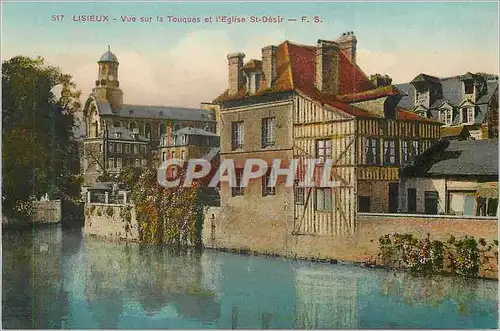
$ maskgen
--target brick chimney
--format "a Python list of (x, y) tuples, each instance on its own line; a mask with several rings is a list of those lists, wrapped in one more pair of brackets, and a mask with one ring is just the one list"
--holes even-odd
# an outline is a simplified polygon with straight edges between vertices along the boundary
[(375, 86), (376, 87), (381, 87), (388, 86), (392, 84), (392, 78), (391, 78), (387, 75), (382, 75), (377, 73), (370, 76), (370, 79)]
[(343, 32), (342, 35), (337, 39), (337, 43), (338, 43), (341, 50), (347, 57), (347, 58), (351, 60), (351, 62), (356, 63), (356, 50), (357, 40), (355, 36), (353, 31)]
[(276, 69), (277, 65), (276, 62), (276, 58), (277, 46), (267, 46), (262, 49), (262, 67), (266, 83), (266, 88), (272, 87), (272, 82), (276, 77)]
[(235, 95), (245, 83), (244, 73), (240, 70), (243, 66), (243, 60), (246, 54), (237, 52), (239, 53), (232, 53), (227, 55), (228, 63), (228, 85), (229, 95)]
[(338, 94), (338, 85), (339, 53), (340, 51), (339, 46), (336, 42), (323, 40), (318, 40), (315, 59), (315, 85), (318, 90), (324, 93), (333, 94)]

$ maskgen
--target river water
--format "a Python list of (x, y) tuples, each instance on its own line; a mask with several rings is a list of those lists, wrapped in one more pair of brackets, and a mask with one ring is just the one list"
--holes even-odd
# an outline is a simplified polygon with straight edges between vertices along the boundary
[(339, 328), (496, 328), (498, 324), (497, 281), (468, 280), (452, 277), (420, 277), (392, 271), (369, 269), (339, 264), (335, 265), (261, 257), (253, 257), (210, 251), (197, 254), (183, 254), (135, 244), (112, 243), (84, 236), (80, 230), (65, 231), (57, 227), (23, 232), (3, 232), (2, 328), (82, 328), (86, 329), (97, 328), (177, 328), (299, 328), (314, 329)]

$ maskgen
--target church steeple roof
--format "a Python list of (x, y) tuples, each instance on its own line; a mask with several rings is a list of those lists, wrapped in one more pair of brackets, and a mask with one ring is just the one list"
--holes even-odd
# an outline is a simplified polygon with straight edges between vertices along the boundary
[(114, 62), (118, 63), (118, 60), (116, 56), (112, 53), (111, 53), (110, 49), (110, 45), (108, 45), (108, 51), (102, 55), (98, 63), (103, 62)]

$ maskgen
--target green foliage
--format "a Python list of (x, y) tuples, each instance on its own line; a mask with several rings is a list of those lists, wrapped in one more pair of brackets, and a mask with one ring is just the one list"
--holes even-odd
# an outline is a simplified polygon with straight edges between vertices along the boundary
[(157, 183), (157, 166), (153, 160), (143, 170), (128, 170), (121, 175), (132, 191), (131, 195), (134, 202), (139, 230), (140, 241), (144, 243), (164, 244), (181, 247), (200, 244), (199, 218), (202, 208), (198, 201), (198, 194), (199, 184), (195, 183), (190, 187), (165, 188)]
[[(18, 56), (2, 63), (2, 180), (3, 210), (8, 213), (13, 211), (18, 203), (29, 201), (29, 195), (41, 196), (48, 192), (50, 198), (56, 198), (63, 194), (71, 196), (79, 196), (79, 188), (75, 176), (79, 171), (78, 148), (73, 136), (74, 120), (74, 113), (80, 109), (80, 91), (75, 91), (75, 85), (70, 75), (63, 74), (58, 68), (45, 65), (41, 57), (34, 59)], [(61, 96), (57, 96), (53, 93), (55, 86), (61, 90)]]
[[(394, 233), (385, 235), (379, 238), (379, 246), (380, 250), (379, 255), (382, 264), (394, 268), (399, 268), (424, 273), (436, 273), (446, 271), (461, 275), (469, 276), (473, 277), (478, 275), (480, 262), (479, 253), (488, 251), (492, 248), (486, 248), (482, 251), (478, 250), (478, 242), (472, 237), (466, 236), (458, 241), (453, 235), (445, 242), (435, 240), (431, 242), (429, 233), (425, 239), (418, 239), (409, 234), (402, 234)], [(485, 248), (487, 244), (484, 239), (480, 239), (479, 244)], [(448, 262), (447, 266), (444, 262)]]
[(102, 212), (100, 207), (96, 207), (96, 216), (100, 216), (98, 217), (102, 216)]
[(109, 206), (106, 209), (106, 214), (108, 217), (112, 217), (114, 213), (113, 207)]

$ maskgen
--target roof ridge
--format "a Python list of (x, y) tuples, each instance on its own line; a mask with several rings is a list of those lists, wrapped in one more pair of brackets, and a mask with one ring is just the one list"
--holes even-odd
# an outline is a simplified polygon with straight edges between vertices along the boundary
[(203, 111), (205, 109), (199, 108), (194, 108), (179, 106), (174, 106), (156, 105), (147, 105), (129, 104), (123, 104), (123, 106), (130, 106), (135, 107), (133, 106), (142, 107), (158, 107), (176, 109), (180, 109), (197, 110), (201, 110)]

